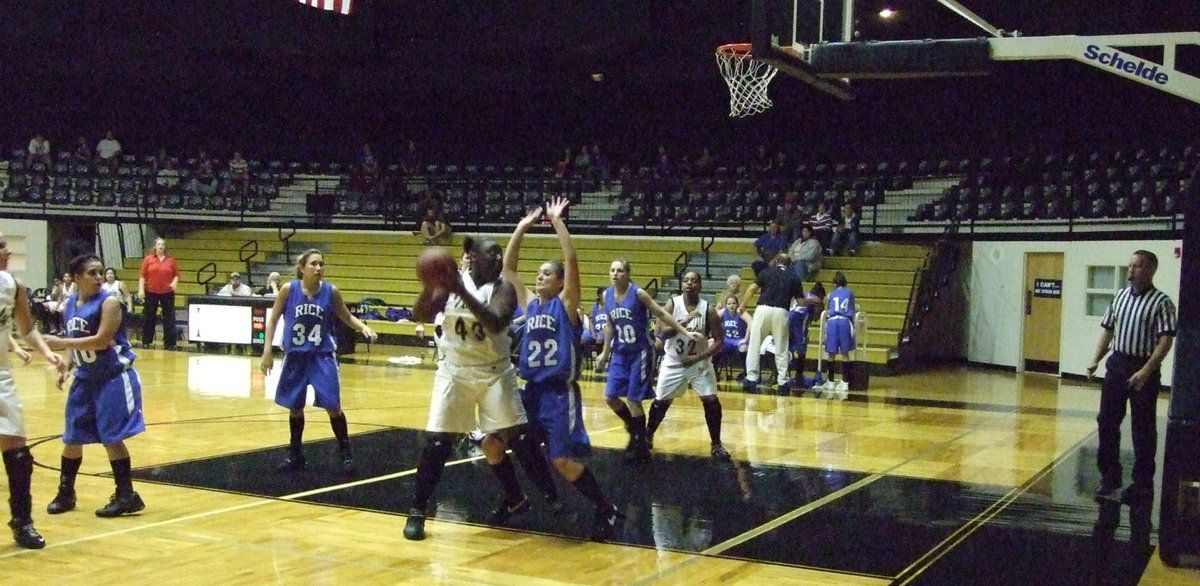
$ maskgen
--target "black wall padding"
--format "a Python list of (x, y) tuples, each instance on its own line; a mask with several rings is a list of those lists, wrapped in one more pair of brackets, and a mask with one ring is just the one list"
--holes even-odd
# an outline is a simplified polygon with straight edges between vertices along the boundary
[(987, 74), (990, 69), (991, 60), (987, 38), (973, 39), (832, 43), (811, 46), (811, 64), (819, 75), (852, 78), (884, 78), (974, 75)]

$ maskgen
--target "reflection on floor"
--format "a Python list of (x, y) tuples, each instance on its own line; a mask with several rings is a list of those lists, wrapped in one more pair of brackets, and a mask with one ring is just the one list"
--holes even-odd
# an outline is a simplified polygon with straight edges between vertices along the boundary
[[(1025, 487), (1011, 488), (794, 466), (720, 462), (691, 456), (657, 454), (645, 467), (625, 464), (619, 451), (597, 447), (588, 463), (607, 492), (628, 517), (614, 543), (751, 560), (928, 584), (1063, 584), (1079, 582), (1135, 583), (1146, 565), (1154, 538), (1148, 506), (1134, 512), (1136, 533), (1120, 517), (1129, 508), (1111, 504), (1098, 509), (1084, 490), (1051, 491), (1055, 482), (1094, 486), (1096, 479), (1074, 477), (1095, 466), (1063, 461), (1047, 468)], [(332, 439), (306, 443), (309, 469), (296, 475), (272, 472), (284, 455), (284, 448), (265, 449), (140, 469), (134, 475), (141, 480), (397, 514), (408, 511), (421, 435), (414, 430), (393, 428), (353, 436), (358, 473), (349, 479), (339, 473)], [(464, 442), (444, 475), (436, 495), (436, 520), (483, 525), (498, 499), (499, 488), (476, 449)], [(582, 497), (559, 478), (559, 491), (566, 504), (557, 514), (535, 498), (532, 512), (511, 520), (506, 528), (583, 540), (588, 532), (592, 509)], [(1089, 457), (1087, 449), (1073, 451), (1066, 459)], [(432, 536), (438, 531), (436, 522), (428, 526)], [(526, 482), (528, 495), (538, 491)]]

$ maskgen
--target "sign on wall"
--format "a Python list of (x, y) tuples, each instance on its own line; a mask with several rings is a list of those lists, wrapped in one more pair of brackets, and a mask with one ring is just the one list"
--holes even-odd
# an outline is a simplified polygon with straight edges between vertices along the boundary
[(1062, 281), (1049, 279), (1035, 279), (1034, 290), (1034, 296), (1041, 298), (1061, 298), (1062, 294)]

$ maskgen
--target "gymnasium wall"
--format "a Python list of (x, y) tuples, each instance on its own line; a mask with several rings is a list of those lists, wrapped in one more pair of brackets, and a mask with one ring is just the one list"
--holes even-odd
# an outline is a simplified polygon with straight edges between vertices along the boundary
[[(1180, 261), (1174, 253), (1182, 244), (1181, 240), (1150, 240), (1142, 241), (1008, 242), (974, 242), (969, 265), (966, 269), (968, 304), (967, 358), (971, 362), (1017, 368), (1022, 364), (1022, 330), (1024, 314), (1024, 279), (1025, 253), (1061, 251), (1064, 255), (1060, 357), (1060, 369), (1063, 374), (1084, 375), (1093, 355), (1101, 332), (1100, 318), (1086, 316), (1085, 294), (1088, 266), (1102, 265), (1125, 266), (1134, 250), (1144, 249), (1158, 255), (1159, 266), (1154, 280), (1156, 287), (1164, 291), (1177, 303), (1180, 283)], [(1173, 349), (1163, 364), (1163, 385), (1170, 385), (1175, 353)], [(1103, 361), (1097, 374), (1104, 374)]]
[(48, 262), (48, 225), (46, 221), (36, 220), (0, 219), (0, 232), (4, 232), (11, 254), (9, 265), (10, 272), (27, 286), (35, 290), (48, 285), (50, 281), (47, 270)]

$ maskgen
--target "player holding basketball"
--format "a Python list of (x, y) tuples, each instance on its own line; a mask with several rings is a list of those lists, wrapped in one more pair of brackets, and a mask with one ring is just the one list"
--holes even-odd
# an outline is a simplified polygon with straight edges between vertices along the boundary
[(730, 460), (730, 453), (723, 447), (720, 437), (721, 431), (722, 409), (717, 394), (717, 382), (711, 358), (724, 348), (724, 335), (723, 326), (715, 309), (700, 297), (701, 277), (697, 271), (686, 271), (681, 278), (682, 294), (669, 300), (664, 309), (691, 332), (701, 334), (705, 344), (702, 349), (691, 336), (660, 331), (660, 336), (665, 334), (663, 359), (660, 367), (654, 401), (651, 406), (648, 419), (647, 444), (652, 446), (654, 434), (664, 418), (673, 401), (684, 393), (690, 385), (700, 398), (711, 442), (711, 456), (718, 460)]
[(514, 285), (520, 305), (527, 307), (519, 360), (520, 376), (527, 382), (521, 395), (529, 420), (529, 435), (544, 439), (553, 467), (596, 506), (592, 535), (593, 540), (603, 541), (612, 536), (621, 513), (605, 497), (590, 469), (573, 458), (590, 454), (590, 441), (584, 426), (581, 395), (577, 381), (580, 373), (580, 331), (583, 325), (579, 317), (580, 281), (576, 253), (563, 217), (569, 202), (566, 198), (557, 198), (546, 207), (545, 214), (554, 228), (562, 249), (564, 262), (544, 262), (539, 269), (534, 293), (525, 287), (518, 273), (520, 246), (524, 235), (543, 214), (540, 209), (530, 212), (517, 226), (505, 252), (503, 276)]
[(341, 408), (339, 375), (336, 355), (335, 318), (361, 333), (371, 342), (378, 337), (369, 327), (349, 312), (338, 288), (323, 280), (325, 264), (321, 250), (309, 249), (299, 256), (296, 268), (296, 279), (284, 284), (277, 295), (265, 332), (265, 340), (260, 367), (264, 376), (272, 370), (274, 361), (272, 341), (281, 316), (284, 324), (283, 345), (285, 353), (275, 395), (276, 404), (289, 409), (290, 438), (288, 456), (276, 469), (281, 472), (299, 471), (307, 467), (302, 448), (302, 436), (305, 423), (304, 409), (308, 385), (314, 388), (314, 406), (325, 409), (338, 443), (340, 465), (343, 473), (352, 475), (354, 468), (345, 415)]
[(124, 328), (121, 301), (102, 289), (104, 266), (96, 255), (86, 254), (73, 258), (68, 267), (78, 287), (63, 306), (67, 337), (48, 336), (44, 339), (52, 350), (70, 350), (67, 360), (68, 368), (61, 371), (58, 382), (60, 389), (69, 375), (69, 365), (75, 365), (74, 378), (67, 397), (60, 483), (57, 495), (47, 508), (49, 514), (60, 514), (76, 507), (75, 478), (82, 462), (83, 444), (102, 443), (108, 455), (117, 489), (107, 505), (95, 511), (98, 517), (116, 517), (141, 511), (145, 505), (138, 493), (133, 490), (130, 455), (124, 441), (144, 431), (140, 378), (133, 366), (135, 357)]
[(511, 515), (527, 511), (530, 505), (519, 484), (513, 463), (506, 453), (508, 444), (527, 420), (517, 392), (517, 373), (510, 359), (509, 327), (516, 309), (516, 292), (512, 283), (501, 277), (502, 248), (492, 240), (468, 241), (465, 245), (470, 255), (470, 272), (459, 273), (451, 263), (438, 271), (437, 282), (426, 282), (413, 308), (419, 321), (432, 321), (439, 312), (444, 313), (438, 345), (441, 355), (435, 375), (426, 439), (419, 458), (412, 504), (403, 534), (409, 540), (424, 540), (427, 507), (453, 449), (455, 436), (479, 429), (486, 434), (481, 443), (486, 460), (504, 489), (504, 499), (489, 520), (494, 524), (504, 523)]
[[(855, 349), (854, 320), (856, 305), (854, 294), (848, 287), (846, 278), (840, 270), (835, 275), (832, 281), (835, 287), (834, 291), (829, 294), (826, 329), (826, 379), (823, 389), (827, 391), (844, 392), (848, 390), (848, 383), (846, 379), (846, 365), (849, 361), (850, 352)], [(839, 353), (843, 359), (842, 380), (834, 383), (835, 357)]]
[[(15, 381), (10, 368), (8, 352), (20, 350), (12, 340), (13, 327), (54, 366), (66, 368), (60, 357), (52, 352), (35, 328), (31, 308), (25, 287), (7, 271), (10, 254), (5, 237), (0, 233), (0, 340), (9, 341), (9, 347), (0, 349), (0, 448), (8, 481), (9, 501), (11, 519), (8, 524), (18, 545), (28, 549), (42, 549), (46, 542), (33, 526), (32, 513), (31, 480), (34, 462), (27, 445), (22, 403), (16, 394)], [(21, 359), (28, 361), (28, 354), (24, 354)]]
[(685, 337), (694, 336), (697, 342), (703, 341), (703, 334), (690, 332), (671, 315), (660, 307), (647, 292), (631, 282), (629, 261), (618, 258), (610, 264), (610, 278), (613, 284), (604, 293), (605, 311), (608, 316), (605, 332), (604, 348), (597, 358), (597, 370), (603, 370), (611, 355), (605, 393), (606, 403), (623, 421), (630, 437), (627, 448), (635, 461), (644, 462), (649, 460), (649, 447), (646, 441), (646, 417), (641, 402), (650, 397), (650, 371), (654, 364), (653, 345), (650, 340), (649, 327), (649, 314), (653, 312), (658, 319)]

